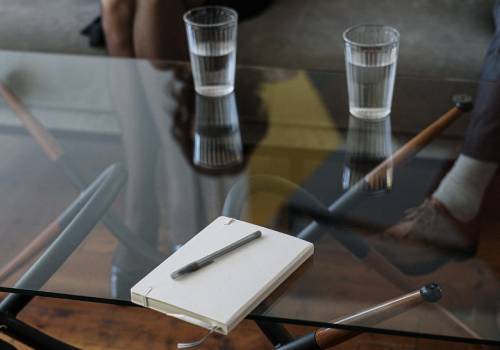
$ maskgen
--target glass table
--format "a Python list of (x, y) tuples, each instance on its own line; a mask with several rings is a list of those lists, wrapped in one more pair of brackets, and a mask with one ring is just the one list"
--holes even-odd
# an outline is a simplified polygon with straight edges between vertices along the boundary
[[(62, 344), (17, 321), (14, 317), (34, 295), (116, 304), (130, 305), (129, 288), (219, 215), (231, 216), (309, 239), (315, 244), (315, 255), (247, 317), (256, 321), (275, 344), (287, 336), (280, 324), (289, 323), (361, 332), (365, 331), (496, 345), (500, 345), (500, 332), (498, 323), (500, 262), (497, 255), (500, 239), (497, 233), (500, 223), (494, 209), (500, 193), (495, 186), (489, 191), (482, 214), (480, 246), (474, 256), (461, 259), (450, 258), (432, 270), (402, 271), (377, 248), (382, 232), (402, 218), (406, 209), (417, 206), (432, 192), (460, 150), (467, 119), (466, 113), (460, 117), (452, 96), (459, 94), (475, 95), (476, 82), (440, 78), (430, 79), (397, 77), (392, 115), (376, 121), (364, 121), (348, 114), (345, 80), (343, 73), (251, 67), (238, 67), (235, 93), (219, 98), (208, 98), (194, 94), (189, 66), (185, 63), (10, 52), (0, 52), (0, 66), (3, 70), (2, 101), (0, 108), (0, 190), (4, 199), (0, 204), (1, 221), (0, 290), (13, 293), (0, 304), (0, 320), (8, 334), (32, 342), (64, 348)], [(431, 283), (439, 283), (443, 296), (436, 304), (424, 303), (380, 321), (341, 322), (336, 321)], [(388, 166), (375, 182), (358, 186), (366, 174), (451, 108), (457, 118), (434, 136), (422, 150)], [(347, 197), (350, 204), (329, 212), (325, 208)], [(406, 242), (393, 242), (392, 252), (398, 252)]]

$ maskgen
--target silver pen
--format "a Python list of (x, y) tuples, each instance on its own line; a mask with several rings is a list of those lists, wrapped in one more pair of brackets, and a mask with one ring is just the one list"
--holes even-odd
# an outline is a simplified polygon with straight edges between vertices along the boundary
[(261, 231), (256, 231), (227, 246), (191, 263), (190, 263), (179, 269), (171, 273), (171, 278), (176, 279), (181, 276), (185, 275), (198, 270), (214, 262), (218, 258), (256, 239), (261, 237), (262, 235)]

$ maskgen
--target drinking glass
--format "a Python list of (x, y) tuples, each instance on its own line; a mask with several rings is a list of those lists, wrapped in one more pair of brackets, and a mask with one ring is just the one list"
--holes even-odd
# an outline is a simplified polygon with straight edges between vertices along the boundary
[(382, 118), (390, 114), (391, 108), (399, 46), (399, 32), (392, 27), (380, 25), (359, 25), (347, 29), (343, 34), (345, 46), (345, 57), (349, 102), (349, 110), (351, 114), (360, 118)]
[(195, 109), (195, 128), (194, 143), (193, 162), (195, 165), (208, 170), (221, 170), (234, 168), (243, 163), (243, 150), (239, 124), (239, 120), (234, 92), (231, 94), (219, 97), (209, 97), (196, 94)]
[(234, 89), (236, 50), (237, 27), (238, 13), (232, 9), (220, 6), (206, 6), (193, 9), (184, 14), (184, 20), (185, 22), (195, 89), (199, 94), (207, 96), (221, 96), (231, 93)]

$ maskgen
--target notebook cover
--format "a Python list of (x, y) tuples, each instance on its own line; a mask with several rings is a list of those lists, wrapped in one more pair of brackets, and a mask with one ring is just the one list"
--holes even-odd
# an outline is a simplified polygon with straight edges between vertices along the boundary
[[(220, 216), (135, 285), (131, 290), (132, 302), (145, 306), (208, 329), (215, 327), (217, 332), (227, 334), (232, 329), (307, 259), (313, 254), (314, 248), (311, 243), (286, 234), (242, 221)], [(262, 231), (262, 237), (253, 241), (218, 259), (210, 265), (176, 280), (170, 277), (172, 272), (227, 245), (240, 239), (257, 230)]]

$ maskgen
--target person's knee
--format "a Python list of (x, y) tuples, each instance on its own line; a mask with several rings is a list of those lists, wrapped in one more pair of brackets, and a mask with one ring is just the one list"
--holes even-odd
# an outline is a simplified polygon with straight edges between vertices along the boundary
[(135, 9), (135, 0), (101, 0), (101, 8), (103, 16), (107, 18), (112, 20), (123, 21), (130, 21), (133, 17)]
[(140, 0), (140, 1), (139, 5), (142, 7), (157, 7), (164, 3), (165, 0)]
[(111, 15), (115, 14), (120, 15), (131, 14), (134, 9), (134, 0), (101, 0), (101, 6), (103, 13)]
[(103, 26), (106, 36), (108, 48), (112, 51), (124, 52), (122, 53), (127, 54), (132, 50), (132, 36), (134, 13), (134, 0), (102, 0), (102, 8)]

